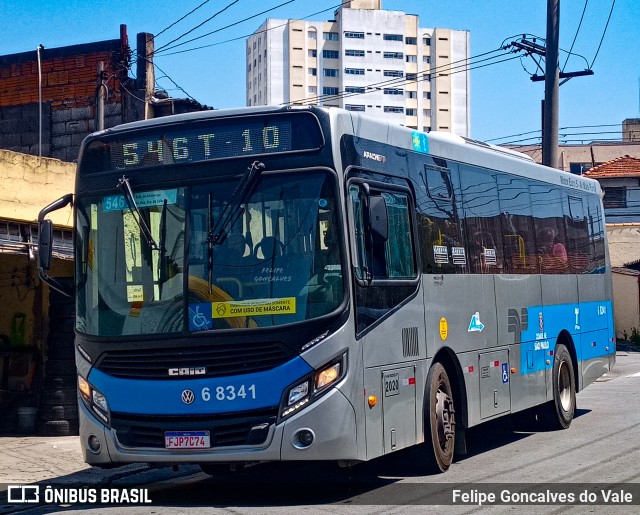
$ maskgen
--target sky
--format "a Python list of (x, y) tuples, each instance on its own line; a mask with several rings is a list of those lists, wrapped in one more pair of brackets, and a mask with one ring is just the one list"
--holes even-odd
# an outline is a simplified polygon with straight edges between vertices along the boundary
[[(156, 48), (172, 43), (155, 56), (157, 84), (175, 97), (191, 96), (201, 103), (217, 108), (245, 106), (245, 39), (268, 18), (330, 20), (340, 0), (156, 0), (152, 2), (136, 0), (0, 0), (0, 55), (32, 51), (41, 43), (46, 49), (119, 38), (119, 24), (126, 24), (131, 47), (135, 47), (137, 33), (146, 32), (156, 35)], [(470, 31), (471, 83), (471, 138), (496, 142), (539, 143), (544, 82), (531, 82), (530, 75), (536, 72), (536, 65), (530, 57), (494, 52), (492, 60), (480, 63), (481, 55), (493, 51), (525, 34), (546, 38), (546, 2), (542, 0), (382, 0), (382, 8), (420, 15), (420, 28), (438, 27)], [(640, 24), (640, 0), (560, 0), (560, 67), (569, 72), (591, 68), (595, 75), (573, 78), (560, 87), (559, 140), (561, 144), (620, 139), (620, 127), (623, 119), (640, 117), (640, 54), (637, 43), (637, 29)], [(212, 32), (207, 37), (173, 48), (169, 47)], [(192, 30), (180, 40), (170, 42)], [(200, 5), (193, 13), (178, 21)]]

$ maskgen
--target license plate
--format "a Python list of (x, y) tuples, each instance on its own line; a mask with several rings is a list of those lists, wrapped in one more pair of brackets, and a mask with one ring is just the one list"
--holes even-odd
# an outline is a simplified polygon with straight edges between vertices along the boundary
[(170, 449), (187, 449), (210, 448), (210, 435), (209, 431), (173, 431), (171, 432), (165, 432), (165, 448)]

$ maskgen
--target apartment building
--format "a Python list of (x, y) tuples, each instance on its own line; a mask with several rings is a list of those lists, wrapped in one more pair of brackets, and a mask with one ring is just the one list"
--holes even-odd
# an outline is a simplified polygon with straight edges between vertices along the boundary
[(281, 104), (334, 106), (368, 113), (414, 129), (448, 131), (468, 138), (470, 134), (470, 113), (469, 74), (466, 61), (469, 57), (469, 32), (437, 28), (421, 28), (419, 16), (381, 9), (381, 0), (356, 0), (346, 3), (335, 12), (335, 20), (317, 21), (269, 19), (246, 41), (246, 105), (277, 105)]

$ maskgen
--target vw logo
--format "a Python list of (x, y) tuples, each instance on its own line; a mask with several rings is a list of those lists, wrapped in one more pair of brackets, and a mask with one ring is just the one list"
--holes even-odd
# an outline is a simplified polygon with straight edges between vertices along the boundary
[(189, 390), (184, 390), (181, 395), (181, 399), (183, 403), (189, 405), (193, 403), (195, 399), (195, 395), (193, 391)]

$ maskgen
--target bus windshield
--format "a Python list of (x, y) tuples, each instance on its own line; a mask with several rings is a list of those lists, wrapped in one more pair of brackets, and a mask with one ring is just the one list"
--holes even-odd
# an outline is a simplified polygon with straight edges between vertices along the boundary
[[(344, 294), (340, 239), (335, 193), (335, 177), (328, 172), (262, 174), (238, 205), (227, 205), (240, 180), (237, 176), (186, 188), (160, 189), (138, 191), (133, 184), (134, 201), (139, 209), (132, 211), (122, 194), (78, 199), (77, 256), (78, 297), (77, 328), (82, 333), (99, 336), (138, 335), (193, 332), (222, 329), (272, 327), (318, 317), (334, 311), (342, 302)], [(144, 238), (144, 226), (149, 228), (150, 238)], [(218, 223), (226, 209), (224, 227)], [(211, 238), (215, 227), (218, 236)]]

